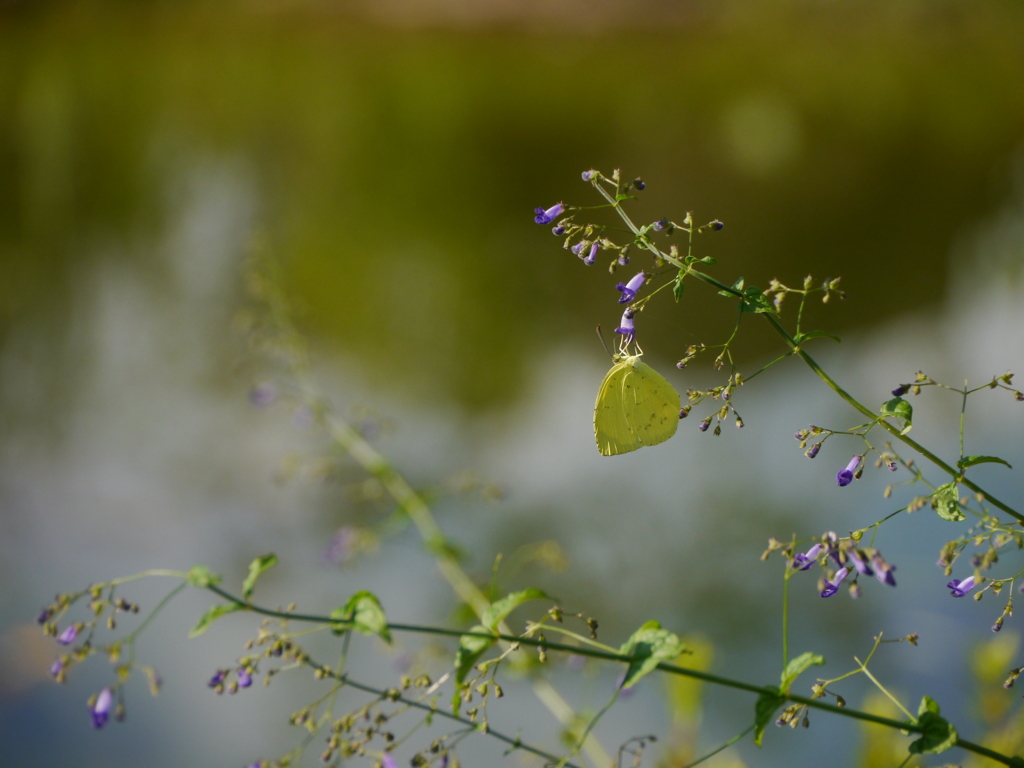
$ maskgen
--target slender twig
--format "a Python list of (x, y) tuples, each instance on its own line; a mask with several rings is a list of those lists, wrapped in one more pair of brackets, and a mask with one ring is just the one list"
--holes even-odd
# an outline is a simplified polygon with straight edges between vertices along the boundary
[[(443, 575), (457, 596), (481, 618), (490, 605), (490, 601), (465, 572), (447, 544), (447, 540), (423, 497), (415, 491), (402, 475), (355, 429), (345, 420), (331, 413), (313, 385), (305, 354), (297, 354), (290, 359), (291, 372), (305, 400), (316, 409), (332, 440), (368, 472), (379, 480), (388, 493), (412, 522), (420, 534)], [(534, 693), (562, 724), (568, 727), (578, 718), (575, 711), (547, 679), (535, 678), (532, 682)], [(275, 284), (269, 283), (267, 299), (272, 318), (282, 332), (295, 340), (300, 337), (293, 327), (285, 298)], [(589, 735), (583, 747), (593, 762), (603, 765), (611, 764), (611, 758), (597, 739)], [(509, 634), (510, 629), (502, 622), (498, 628)]]
[[(807, 697), (780, 691), (776, 687), (756, 685), (702, 671), (662, 662), (656, 668), (665, 672), (689, 677), (709, 683), (762, 695), (774, 696), (815, 709), (904, 731), (920, 733), (925, 729), (914, 721), (900, 721), (845, 707), (841, 707)], [(549, 651), (559, 651), (628, 664), (636, 661), (631, 655), (531, 638), (499, 633), (494, 634), (446, 628), (392, 623), (388, 623), (387, 628), (393, 632), (410, 632), (452, 637), (479, 637), (538, 647), (542, 645)], [(292, 613), (264, 608), (244, 601), (215, 585), (211, 585), (206, 588), (243, 608), (259, 614), (298, 621), (326, 623), (341, 627), (350, 624), (327, 616)], [(1014, 759), (964, 739), (958, 739), (955, 746), (987, 757), (1009, 766), (1018, 766)]]
[[(1020, 521), (1024, 523), (1024, 515), (993, 496), (964, 476), (962, 471), (950, 465), (887, 421), (883, 419), (878, 422), (885, 430), (929, 460), (937, 467), (970, 489), (985, 496), (988, 502)], [(819, 365), (788, 332), (771, 312), (757, 313), (765, 319), (786, 343), (823, 382), (852, 407), (874, 420), (878, 415), (847, 392), (833, 379)], [(615, 199), (601, 186), (594, 184), (595, 188), (606, 198), (641, 243), (658, 258), (668, 262), (705, 283), (740, 299), (744, 298), (742, 292), (733, 288), (663, 252), (648, 239), (632, 221)]]

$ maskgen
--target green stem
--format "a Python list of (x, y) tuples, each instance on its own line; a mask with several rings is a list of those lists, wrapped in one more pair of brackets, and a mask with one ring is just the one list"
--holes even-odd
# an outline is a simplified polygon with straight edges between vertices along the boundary
[(688, 764), (685, 768), (692, 768), (709, 759), (727, 748), (741, 739), (754, 730), (757, 725), (753, 724), (745, 730), (731, 739), (727, 741), (712, 751), (704, 755), (693, 762)]
[(965, 414), (968, 394), (967, 387), (967, 382), (965, 379), (965, 386), (962, 395), (962, 402), (959, 426), (959, 437), (960, 459), (962, 461), (964, 457), (964, 432)]
[(151, 622), (171, 600), (186, 588), (190, 584), (186, 581), (183, 581), (160, 600), (139, 626), (135, 629), (122, 640), (123, 643), (133, 644), (136, 638)]
[[(1024, 515), (988, 493), (983, 489), (962, 475), (961, 471), (951, 466), (916, 441), (901, 433), (900, 429), (884, 420), (879, 420), (878, 424), (896, 438), (916, 451), (959, 482), (977, 493), (982, 493), (988, 502), (1020, 521), (1024, 523)], [(760, 313), (776, 332), (824, 383), (851, 406), (874, 421), (878, 415), (847, 392), (819, 366), (817, 362), (804, 350), (771, 313)], [(689, 272), (699, 279), (721, 290), (725, 290), (739, 297), (739, 292), (707, 275), (691, 268)]]
[[(972, 481), (962, 476), (962, 472), (948, 464), (914, 440), (901, 433), (900, 429), (882, 419), (879, 424), (896, 438), (912, 448), (959, 482), (977, 493), (983, 494), (990, 503), (1023, 523), (1024, 515), (986, 492)], [(852, 407), (871, 418), (876, 420), (877, 414), (850, 395), (821, 368), (814, 359), (799, 346), (796, 341), (769, 311), (760, 314), (818, 377)], [(641, 238), (639, 230), (622, 208), (620, 204), (601, 187), (595, 187), (608, 201), (642, 244), (658, 258), (671, 263), (702, 281), (718, 289), (743, 299), (742, 293), (706, 274), (699, 271), (664, 253), (645, 237)]]
[[(325, 676), (333, 677), (345, 685), (365, 692), (388, 698), (392, 701), (401, 703), (409, 707), (419, 709), (465, 725), (470, 729), (480, 731), (480, 727), (471, 721), (447, 711), (422, 702), (400, 696), (395, 696), (389, 692), (354, 680), (344, 675), (337, 675), (332, 671), (322, 666), (310, 663), (315, 668), (319, 668)], [(543, 758), (552, 763), (558, 762), (560, 757), (523, 743), (517, 738), (513, 738), (489, 728), (484, 733), (517, 748)], [(565, 768), (581, 768), (573, 763), (565, 763)]]
[(861, 670), (882, 693), (888, 698), (909, 718), (913, 720), (916, 720), (906, 708), (872, 675), (865, 665), (861, 665)]
[(790, 568), (787, 564), (784, 575), (782, 626), (782, 645), (783, 663), (782, 667), (784, 671), (789, 661), (788, 650), (788, 620), (789, 592)]
[[(657, 665), (657, 669), (665, 672), (689, 677), (720, 686), (762, 695), (781, 696), (784, 700), (805, 705), (811, 708), (899, 730), (921, 733), (924, 729), (915, 722), (899, 721), (789, 693), (780, 693), (777, 687), (757, 685), (663, 662)], [(512, 642), (536, 647), (542, 645), (550, 651), (557, 651), (630, 664), (636, 660), (629, 655), (554, 642), (505, 634), (495, 634), (454, 629), (394, 623), (387, 623), (388, 630), (395, 632), (410, 632), (452, 637), (477, 637)], [(328, 616), (291, 613), (264, 608), (246, 602), (215, 585), (209, 585), (207, 589), (223, 598), (257, 614), (292, 620), (324, 623), (339, 626), (345, 624)], [(1009, 766), (1018, 766), (1014, 759), (963, 739), (958, 739), (955, 746), (987, 757)]]

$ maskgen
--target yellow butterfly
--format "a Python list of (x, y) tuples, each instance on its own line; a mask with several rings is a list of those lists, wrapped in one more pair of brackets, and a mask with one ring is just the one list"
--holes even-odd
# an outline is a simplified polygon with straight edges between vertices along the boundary
[(668, 381), (640, 359), (641, 355), (623, 354), (612, 357), (615, 363), (602, 382), (595, 405), (594, 422), (595, 437), (600, 454), (607, 456), (630, 452), (645, 446), (658, 444), (671, 438), (677, 429), (681, 405), (679, 395)]

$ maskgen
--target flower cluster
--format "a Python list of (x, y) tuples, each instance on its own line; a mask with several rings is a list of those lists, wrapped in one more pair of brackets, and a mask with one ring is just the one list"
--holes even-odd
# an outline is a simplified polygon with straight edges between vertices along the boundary
[[(875, 577), (884, 584), (895, 587), (896, 581), (894, 576), (895, 566), (888, 563), (877, 549), (859, 547), (858, 542), (851, 538), (840, 540), (834, 532), (829, 532), (804, 552), (796, 552), (774, 540), (770, 542), (768, 553), (780, 548), (790, 560), (790, 568), (804, 572), (817, 563), (825, 570), (826, 575), (820, 583), (820, 596), (824, 598), (833, 596), (850, 574), (856, 572), (857, 576)], [(856, 576), (849, 590), (853, 598), (860, 595)], [(836, 570), (830, 570), (829, 565), (834, 565)]]

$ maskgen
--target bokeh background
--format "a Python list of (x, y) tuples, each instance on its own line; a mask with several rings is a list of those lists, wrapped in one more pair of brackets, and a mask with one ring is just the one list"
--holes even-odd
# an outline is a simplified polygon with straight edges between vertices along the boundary
[[(481, 0), (261, 0), (257, 2), (7, 2), (0, 5), (0, 763), (13, 766), (235, 766), (285, 753), (299, 738), (285, 720), (312, 690), (305, 683), (218, 699), (204, 685), (213, 669), (230, 664), (254, 623), (234, 616), (196, 641), (184, 636), (209, 599), (184, 595), (140, 642), (140, 654), (163, 672), (165, 693), (151, 700), (141, 684), (130, 690), (128, 725), (92, 732), (83, 702), (111, 678), (98, 658), (59, 689), (44, 674), (57, 648), (29, 622), (54, 593), (153, 566), (183, 568), (201, 561), (237, 582), (252, 556), (273, 549), (283, 563), (260, 584), (264, 601), (326, 611), (363, 587), (377, 593), (394, 621), (454, 624), (459, 608), (412, 529), (395, 531), (377, 550), (338, 565), (321, 557), (339, 527), (377, 527), (391, 510), (323, 465), (326, 444), (239, 329), (244, 263), (256, 247), (272, 256), (323, 389), (340, 412), (375, 427), (376, 442), (419, 487), (471, 488), (440, 496), (435, 509), (444, 529), (467, 550), (467, 570), (486, 584), (496, 553), (523, 563), (507, 586), (540, 586), (602, 622), (602, 639), (617, 645), (648, 618), (714, 646), (714, 670), (763, 683), (777, 678), (781, 569), (757, 560), (767, 538), (857, 529), (906, 502), (881, 498), (888, 472), (838, 490), (833, 475), (857, 448), (833, 440), (812, 464), (790, 436), (809, 423), (846, 428), (860, 421), (798, 363), (777, 368), (736, 395), (747, 429), (700, 435), (692, 418), (668, 444), (609, 460), (593, 450), (592, 398), (608, 364), (592, 329), (617, 323), (612, 277), (600, 266), (587, 270), (530, 217), (536, 205), (597, 203), (578, 175), (592, 166), (646, 179), (636, 217), (722, 219), (726, 229), (698, 243), (723, 282), (841, 276), (849, 300), (810, 308), (810, 323), (844, 336), (840, 346), (822, 340), (817, 354), (852, 392), (873, 404), (920, 368), (954, 384), (1024, 367), (1024, 9), (1010, 2), (485, 2)], [(921, 634), (920, 647), (886, 646), (876, 671), (911, 703), (931, 693), (968, 738), (982, 738), (1011, 699), (979, 698), (970, 660), (1002, 607), (949, 599), (935, 554), (960, 529), (924, 511), (885, 526), (876, 543), (899, 569), (897, 590), (867, 583), (861, 600), (817, 598), (811, 575), (794, 580), (793, 649), (824, 653), (832, 677), (869, 649), (873, 634)], [(647, 358), (681, 390), (719, 382), (707, 365), (671, 367), (689, 343), (721, 343), (735, 318), (731, 304), (693, 284), (680, 304), (653, 306), (643, 317)], [(827, 742), (833, 765), (887, 764), (853, 723), (817, 715), (809, 731), (770, 730), (763, 750), (740, 744), (719, 763), (779, 766), (816, 760)], [(967, 450), (1024, 462), (1024, 406), (1001, 391), (972, 400)], [(596, 730), (607, 747), (670, 727), (661, 682), (648, 678)], [(525, 685), (513, 683), (491, 724), (556, 749), (558, 730)], [(707, 690), (696, 748), (709, 748), (746, 727), (754, 707), (749, 695)], [(916, 401), (918, 438), (954, 455), (957, 402), (932, 391)], [(592, 712), (613, 691), (615, 670), (575, 672), (556, 659), (551, 674), (573, 705)], [(407, 636), (391, 654), (367, 641), (356, 653), (364, 678), (388, 686), (422, 643)], [(750, 321), (735, 348), (743, 370), (751, 371), (781, 352), (771, 335)], [(1020, 471), (986, 465), (976, 477), (1019, 506)], [(467, 765), (499, 764), (501, 751), (481, 738), (461, 750)], [(271, 407), (253, 407), (251, 388), (270, 381), (282, 396)], [(1012, 618), (998, 652), (1020, 664)], [(152, 607), (164, 586), (144, 583), (131, 596)], [(843, 693), (856, 706), (869, 694), (856, 680)]]

